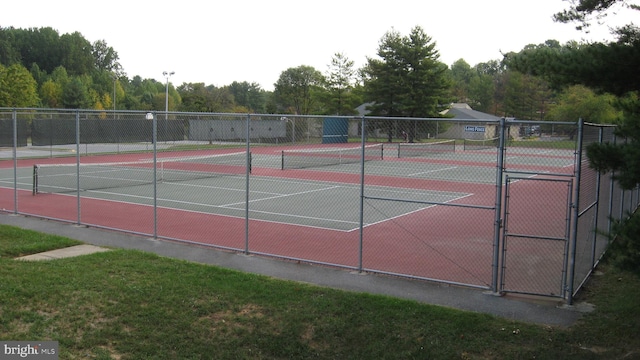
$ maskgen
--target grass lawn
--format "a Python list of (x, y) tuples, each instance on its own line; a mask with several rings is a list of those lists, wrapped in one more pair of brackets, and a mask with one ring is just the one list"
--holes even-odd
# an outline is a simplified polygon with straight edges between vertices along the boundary
[(341, 291), (162, 257), (144, 252), (120, 249), (72, 258), (36, 262), (18, 261), (15, 257), (77, 244), (72, 240), (0, 224), (0, 340), (59, 341), (61, 359), (366, 359), (640, 359), (640, 277), (604, 265), (599, 269), (602, 275), (594, 276), (580, 296), (597, 308), (569, 329), (520, 323), (483, 314), (466, 312), (395, 298)]

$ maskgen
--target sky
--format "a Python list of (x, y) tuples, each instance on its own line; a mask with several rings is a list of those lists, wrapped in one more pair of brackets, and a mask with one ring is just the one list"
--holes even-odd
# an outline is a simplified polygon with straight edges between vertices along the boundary
[[(51, 27), (61, 34), (79, 32), (90, 42), (103, 40), (119, 54), (119, 62), (130, 79), (137, 75), (165, 83), (167, 79), (162, 72), (175, 72), (167, 81), (176, 86), (186, 83), (203, 83), (220, 87), (236, 82), (258, 83), (264, 90), (272, 90), (280, 75), (285, 69), (308, 65), (325, 74), (334, 54), (343, 53), (358, 68), (366, 64), (367, 58), (375, 58), (380, 40), (387, 31), (394, 30), (405, 36), (416, 26), (420, 26), (435, 44), (441, 61), (449, 66), (461, 58), (471, 66), (492, 60), (502, 60), (501, 53), (521, 51), (527, 44), (539, 44), (549, 39), (557, 40), (563, 44), (569, 41), (600, 41), (612, 39), (607, 26), (594, 26), (589, 34), (575, 30), (575, 24), (554, 23), (552, 15), (570, 7), (566, 0), (439, 0), (324, 0), (320, 1), (288, 0), (250, 0), (210, 1), (187, 0), (167, 2), (140, 0), (115, 0), (96, 2), (68, 0), (5, 1), (0, 12), (0, 27), (29, 28)], [(614, 18), (610, 17), (607, 24), (629, 23), (622, 13)]]

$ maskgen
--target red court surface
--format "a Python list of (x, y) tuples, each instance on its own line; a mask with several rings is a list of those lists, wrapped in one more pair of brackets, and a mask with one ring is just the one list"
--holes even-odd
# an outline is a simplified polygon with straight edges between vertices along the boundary
[[(185, 206), (178, 206), (176, 199), (163, 204), (164, 194), (159, 195), (158, 207), (154, 209), (149, 186), (135, 194), (120, 190), (96, 191), (99, 197), (87, 194), (33, 194), (27, 185), (17, 193), (17, 212), (24, 214), (233, 250), (356, 269), (362, 265), (363, 270), (457, 283), (486, 288), (491, 286), (496, 238), (495, 221), (496, 185), (478, 178), (486, 172), (495, 178), (495, 162), (467, 160), (462, 156), (452, 159), (387, 159), (370, 165), (400, 166), (412, 170), (429, 165), (425, 176), (401, 177), (393, 173), (366, 173), (363, 208), (366, 219), (361, 233), (357, 221), (360, 208), (358, 192), (353, 203), (345, 207), (332, 191), (357, 189), (362, 177), (356, 172), (327, 169), (281, 170), (274, 166), (256, 166), (256, 159), (277, 163), (277, 157), (269, 158), (281, 150), (275, 147), (253, 148), (254, 163), (249, 180), (249, 212), (245, 210), (244, 182), (245, 176), (237, 175), (232, 178), (237, 188), (216, 181), (199, 186), (189, 194), (204, 203), (222, 200), (214, 211), (187, 205), (198, 201), (185, 200)], [(509, 205), (509, 232), (545, 237), (563, 236), (566, 229), (565, 189), (534, 181), (519, 181), (510, 185), (514, 200)], [(508, 241), (505, 281), (519, 291), (521, 281), (529, 281), (543, 270), (548, 272), (535, 288), (536, 292), (554, 294), (557, 288), (564, 254), (556, 241), (553, 246), (540, 246), (538, 241)], [(414, 190), (447, 197), (443, 204), (427, 204), (410, 205), (388, 199), (368, 198), (368, 191), (377, 187), (384, 190), (395, 189), (403, 196), (415, 196)], [(509, 169), (571, 174), (573, 168), (515, 162)], [(140, 160), (141, 154), (82, 157), (82, 163)], [(0, 189), (0, 203), (5, 211), (13, 211), (14, 190), (3, 185)], [(284, 192), (289, 185), (306, 186), (312, 183), (321, 185), (314, 195)], [(535, 154), (542, 162), (560, 159), (571, 164), (571, 156)], [(36, 160), (20, 160), (18, 166), (25, 171), (20, 181), (28, 182), (28, 171)], [(37, 163), (75, 163), (75, 158), (38, 159)], [(347, 219), (343, 228), (326, 225), (322, 218)], [(468, 179), (440, 177), (461, 170)], [(228, 194), (209, 199), (211, 187), (223, 188), (218, 194)], [(278, 208), (279, 216), (272, 217), (263, 210)], [(0, 162), (4, 169), (12, 167), (13, 162)], [(174, 152), (169, 154), (159, 153), (158, 157), (182, 155)], [(317, 225), (309, 219), (319, 213)], [(335, 214), (337, 208), (347, 213)], [(297, 215), (306, 221), (295, 221)], [(200, 152), (188, 152), (192, 157)]]

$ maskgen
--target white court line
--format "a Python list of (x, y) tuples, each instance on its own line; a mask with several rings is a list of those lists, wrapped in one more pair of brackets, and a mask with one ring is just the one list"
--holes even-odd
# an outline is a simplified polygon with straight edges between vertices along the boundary
[[(373, 225), (380, 224), (389, 221), (411, 214), (427, 209), (432, 207), (439, 206), (436, 204), (431, 204), (424, 207), (417, 209), (413, 211), (404, 213), (372, 223), (369, 223), (365, 225), (363, 225), (363, 227), (367, 227)], [(454, 198), (444, 202), (444, 203), (448, 203), (474, 195), (475, 194), (469, 193), (468, 194)], [(359, 230), (359, 227), (357, 227), (352, 229), (347, 231), (347, 232), (351, 232), (357, 230)]]
[[(253, 210), (249, 209), (251, 213), (258, 213), (286, 217), (322, 221), (335, 223), (358, 224), (358, 222), (324, 218), (297, 215), (286, 213), (281, 213)], [(244, 210), (241, 208), (228, 207), (234, 204), (216, 205), (197, 203), (190, 201), (183, 201), (167, 199), (158, 199), (158, 201), (180, 204), (195, 205), (213, 209), (218, 208), (236, 210)], [(261, 219), (251, 219), (258, 221), (307, 227), (344, 232), (349, 232), (353, 229), (345, 230), (338, 229), (331, 227), (322, 227), (303, 224), (297, 224), (289, 222), (277, 221)], [(221, 216), (236, 218), (244, 218), (240, 216), (234, 216), (187, 209), (164, 206), (157, 206), (160, 208), (172, 210), (176, 210), (208, 215)], [(112, 195), (128, 197), (149, 200), (154, 199), (152, 197), (117, 193), (113, 192), (89, 190), (88, 192)], [(127, 201), (108, 199), (99, 199), (101, 200), (143, 206), (152, 206), (150, 205)], [(66, 196), (77, 196), (72, 194), (56, 194)], [(245, 201), (237, 204), (239, 205), (245, 204)]]
[[(349, 221), (333, 219), (323, 218), (308, 216), (304, 216), (292, 214), (284, 213), (280, 213), (264, 211), (254, 210), (250, 210), (250, 212), (257, 213), (272, 215), (279, 215), (285, 217), (297, 218), (302, 219), (318, 220), (328, 222), (340, 223), (351, 224), (359, 224), (359, 221)], [(329, 228), (312, 226), (316, 228), (337, 230), (333, 228)], [(308, 225), (296, 224), (292, 225), (303, 226), (308, 227)], [(291, 224), (286, 222), (276, 222), (278, 223)], [(347, 230), (348, 232), (353, 230)], [(274, 222), (276, 221), (271, 221)]]
[[(238, 192), (242, 192), (242, 193), (246, 192), (246, 188), (233, 188), (216, 186), (206, 185), (189, 184), (180, 182), (163, 182), (162, 185), (168, 185), (188, 187), (192, 187), (208, 189), (214, 189), (230, 191)], [(276, 195), (280, 195), (280, 193), (269, 192), (259, 191), (249, 191), (252, 193), (263, 194)]]
[[(297, 215), (288, 213), (283, 213), (255, 210), (249, 210), (251, 213), (273, 215), (293, 219), (302, 219), (339, 224), (344, 224), (359, 225), (359, 221), (349, 221), (336, 219)], [(239, 211), (245, 209), (232, 206), (244, 205), (245, 201), (234, 203), (220, 205), (216, 205), (187, 201), (158, 198), (160, 202), (198, 206), (211, 209), (226, 209)], [(253, 200), (249, 201), (252, 203), (260, 201), (305, 194), (339, 188), (359, 188), (359, 185), (343, 184), (347, 186), (338, 185), (325, 187), (317, 189), (286, 194), (282, 194), (265, 192), (256, 192), (259, 193), (276, 195), (266, 198)], [(350, 232), (359, 230), (359, 226), (354, 227), (345, 230), (333, 227), (325, 227), (306, 224), (298, 224), (290, 222), (261, 219), (251, 219), (256, 221), (260, 221), (278, 224), (282, 224), (342, 232)], [(147, 196), (117, 193), (117, 192), (93, 190), (87, 190), (86, 192), (91, 193), (113, 195), (117, 197), (125, 197), (136, 199), (152, 200), (153, 196)], [(395, 216), (371, 223), (366, 223), (362, 225), (365, 227), (382, 223), (433, 207), (438, 205), (433, 204), (416, 209), (412, 211), (399, 214)], [(209, 212), (164, 206), (159, 206), (159, 208), (184, 211), (192, 213), (238, 218), (243, 217)], [(243, 193), (246, 189), (237, 189), (222, 187), (208, 186), (167, 182), (171, 185), (199, 187), (205, 188), (229, 190)], [(99, 199), (101, 200), (144, 206), (152, 206), (147, 204), (128, 201), (108, 199)], [(287, 181), (275, 180), (278, 182), (285, 182), (299, 184), (320, 184), (324, 181)], [(451, 199), (444, 202), (447, 203), (473, 195), (474, 194), (466, 194)], [(388, 189), (385, 191), (402, 192), (401, 190), (390, 187), (380, 186), (373, 187)], [(439, 195), (446, 194), (452, 194), (447, 192), (430, 191), (425, 194)], [(76, 194), (57, 194), (59, 195), (76, 197)]]
[[(262, 219), (250, 219), (253, 221), (281, 224), (292, 226), (297, 226), (342, 232), (349, 232), (353, 230), (345, 230), (328, 227), (322, 227), (310, 225), (270, 220)], [(177, 210), (190, 213), (208, 215), (237, 219), (241, 218), (244, 219), (244, 216), (238, 216), (216, 213), (207, 212), (187, 209), (177, 209), (172, 207), (162, 206), (158, 206), (158, 208), (169, 210)], [(140, 206), (150, 207), (153, 205), (127, 201), (108, 199), (99, 199), (97, 200)], [(123, 196), (145, 198), (140, 196), (126, 195), (116, 193), (104, 192), (100, 193), (113, 194)], [(339, 222), (338, 220), (319, 218), (314, 218), (308, 217), (311, 219), (323, 220), (324, 221)], [(68, 194), (56, 193), (57, 196), (65, 196), (76, 197), (76, 194)], [(206, 204), (202, 206), (215, 208), (220, 207)], [(288, 216), (295, 216), (290, 214), (284, 214), (270, 213), (272, 214)], [(164, 201), (171, 202), (176, 202), (174, 201), (161, 199)], [(258, 212), (260, 211), (250, 210), (250, 212)], [(346, 222), (350, 224), (354, 222)], [(239, 209), (231, 209), (234, 210), (241, 210)], [(91, 192), (97, 192), (96, 190)]]
[[(245, 204), (245, 201), (233, 203), (218, 205), (207, 204), (203, 203), (199, 203), (191, 201), (173, 200), (171, 199), (159, 198), (158, 201), (164, 201), (172, 203), (194, 205), (213, 208), (229, 208), (233, 206)], [(251, 203), (260, 201), (286, 197), (291, 196), (299, 195), (338, 188), (338, 186), (334, 186), (321, 189), (312, 190), (301, 192), (286, 194), (280, 194), (276, 196), (253, 200), (250, 201)], [(93, 190), (89, 190), (86, 192), (121, 196), (141, 199), (150, 200), (154, 198), (150, 196), (146, 196), (127, 194), (118, 193), (114, 192)], [(217, 187), (208, 187), (211, 188), (231, 190), (239, 192), (244, 192), (244, 189), (240, 190), (236, 189), (229, 189)]]
[[(321, 191), (332, 190), (330, 189), (341, 188), (338, 186), (333, 186), (331, 187), (299, 192), (294, 193), (282, 194), (274, 196), (262, 198), (262, 199), (251, 200), (248, 202), (252, 203), (261, 201), (265, 200), (269, 200), (279, 198), (283, 198), (287, 197), (292, 196), (307, 194), (316, 192)], [(222, 207), (227, 207), (241, 204), (245, 204), (245, 201), (241, 202), (228, 204), (222, 205), (220, 206)]]
[[(272, 196), (267, 197), (259, 199), (251, 200), (249, 201), (250, 203), (273, 199), (306, 194), (321, 191), (330, 190), (342, 187), (342, 186), (335, 185), (317, 189), (298, 192), (292, 193), (284, 193), (270, 192), (256, 191), (250, 190), (250, 193), (259, 194), (267, 194)], [(218, 187), (203, 185), (199, 185), (179, 183), (170, 183), (165, 183), (169, 185), (192, 187), (197, 187), (211, 189), (211, 188), (218, 189), (227, 190), (244, 193), (247, 189), (239, 189), (222, 187)], [(245, 204), (245, 201), (241, 201), (243, 202), (231, 203), (222, 205), (218, 205), (218, 207), (230, 207), (238, 205)], [(308, 182), (291, 182), (289, 183), (304, 184), (308, 184)]]
[(455, 167), (451, 167), (439, 169), (427, 171), (420, 172), (408, 174), (407, 176), (414, 176), (431, 173), (443, 171), (456, 169), (459, 167), (457, 166), (453, 166)]
[(552, 153), (554, 151), (552, 150), (548, 150), (544, 151), (540, 150), (542, 151), (536, 152), (531, 153), (535, 155), (540, 155)]

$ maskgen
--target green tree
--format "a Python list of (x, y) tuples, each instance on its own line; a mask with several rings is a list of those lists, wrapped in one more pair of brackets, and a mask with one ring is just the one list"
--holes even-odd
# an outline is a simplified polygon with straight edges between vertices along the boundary
[(66, 70), (63, 66), (57, 66), (53, 71), (50, 76), (50, 79), (57, 83), (58, 83), (63, 87), (67, 85), (70, 80), (70, 78)]
[(477, 73), (473, 71), (470, 65), (463, 59), (459, 59), (451, 65), (450, 69), (453, 83), (453, 95), (457, 102), (462, 102), (466, 103), (470, 102), (470, 85), (474, 78), (477, 77)]
[[(614, 30), (618, 35), (618, 41), (610, 44), (590, 44), (578, 49), (565, 49), (567, 54), (557, 57), (561, 59), (560, 63), (570, 69), (567, 59), (573, 56), (579, 63), (575, 74), (566, 69), (547, 66), (535, 69), (546, 75), (558, 79), (558, 83), (564, 84), (579, 83), (598, 90), (622, 96), (617, 106), (624, 114), (615, 131), (619, 139), (616, 143), (592, 143), (587, 148), (587, 155), (591, 167), (602, 172), (612, 171), (617, 181), (623, 189), (637, 188), (640, 184), (640, 100), (639, 96), (640, 76), (637, 71), (640, 60), (640, 30), (632, 24)], [(640, 273), (640, 215), (637, 213), (615, 225), (614, 230), (616, 237), (608, 254), (617, 265)], [(578, 29), (587, 28), (593, 20), (601, 20), (608, 10), (615, 6), (626, 6), (634, 11), (640, 9), (638, 5), (629, 4), (623, 0), (578, 0), (570, 9), (556, 15), (556, 20), (563, 22), (579, 22)]]
[(147, 110), (164, 110), (164, 101), (155, 100), (156, 94), (161, 93), (164, 97), (165, 85), (153, 79), (143, 79), (139, 76), (135, 76), (128, 85), (129, 91), (127, 91), (127, 98), (124, 100), (128, 107), (134, 105), (128, 109)]
[(497, 61), (485, 63), (480, 63), (472, 67), (463, 59), (459, 59), (451, 65), (450, 71), (451, 77), (454, 101), (466, 103), (476, 110), (488, 113), (495, 113), (494, 103), (496, 99), (495, 93), (496, 89), (496, 77), (501, 73)]
[(633, 38), (607, 44), (601, 43), (582, 44), (575, 42), (570, 42), (562, 46), (551, 46), (547, 43), (534, 46), (530, 45), (518, 53), (510, 53), (505, 56), (505, 61), (510, 69), (531, 75), (544, 77), (554, 89), (560, 89), (565, 86), (581, 84), (601, 92), (606, 92), (616, 95), (622, 95), (630, 91), (636, 90), (640, 81), (640, 74), (637, 70), (640, 65), (640, 38)]
[[(470, 91), (474, 100), (472, 102), (476, 107), (477, 110), (493, 114), (497, 116), (503, 116), (503, 107), (506, 78), (507, 71), (504, 62), (496, 60), (480, 63), (474, 66), (474, 70), (478, 73), (479, 79), (470, 86)], [(486, 89), (488, 92), (481, 92)]]
[[(111, 108), (115, 104), (116, 109), (120, 109), (124, 108), (122, 104), (125, 98), (125, 91), (123, 87), (123, 82), (121, 78), (117, 77), (114, 79), (115, 93), (115, 97), (112, 96), (112, 100)], [(123, 79), (126, 80), (126, 78)]]
[(234, 112), (236, 105), (234, 98), (232, 94), (227, 87), (219, 88), (211, 85), (207, 87), (207, 89), (210, 95), (212, 107), (209, 111), (214, 112)]
[(18, 62), (6, 68), (0, 65), (0, 107), (34, 107), (38, 105), (39, 101), (37, 90), (37, 84), (27, 69)]
[(164, 87), (167, 85), (163, 85), (162, 90), (155, 93), (153, 97), (153, 109), (160, 111), (164, 111), (167, 106), (169, 111), (175, 111), (179, 107), (182, 100), (180, 94), (176, 90), (170, 82), (168, 85), (168, 98), (167, 100), (165, 92), (167, 89)]
[(95, 68), (95, 60), (92, 52), (93, 48), (90, 42), (83, 37), (78, 31), (71, 34), (65, 34), (60, 37), (60, 45), (63, 50), (62, 62), (60, 65), (64, 66), (71, 75), (77, 75), (90, 74)]
[(119, 56), (117, 52), (111, 47), (107, 45), (106, 41), (102, 40), (98, 40), (93, 43), (92, 48), (92, 53), (96, 70), (108, 72), (115, 73), (119, 75), (122, 71), (122, 67), (119, 61)]
[[(362, 70), (367, 101), (373, 103), (368, 108), (373, 115), (388, 116), (427, 117), (439, 117), (439, 104), (451, 102), (449, 93), (450, 83), (447, 79), (447, 66), (439, 61), (439, 54), (432, 40), (419, 26), (415, 26), (407, 37), (403, 37), (395, 30), (387, 32), (380, 41), (378, 52), (379, 59), (369, 58), (367, 64)], [(409, 123), (404, 125), (409, 135), (409, 141), (413, 141), (416, 133), (415, 123)], [(389, 141), (391, 141), (393, 129), (388, 128)]]
[(616, 99), (615, 96), (608, 94), (599, 95), (590, 89), (582, 85), (576, 85), (568, 88), (556, 97), (555, 104), (550, 107), (546, 119), (560, 121), (575, 121), (581, 118), (587, 122), (596, 123), (613, 123), (621, 117), (621, 112), (614, 107)]
[(352, 115), (356, 112), (355, 108), (360, 104), (361, 100), (354, 90), (357, 72), (354, 68), (354, 62), (341, 53), (336, 53), (332, 58), (326, 74), (326, 82), (327, 98), (325, 99), (326, 109), (328, 114), (345, 115)]
[[(637, 10), (640, 9), (640, 5), (630, 4), (625, 0), (573, 0), (570, 7), (558, 13), (554, 14), (554, 20), (558, 22), (567, 23), (573, 22), (578, 24), (575, 29), (582, 30), (586, 30), (590, 27), (592, 22), (601, 22), (609, 15), (614, 14), (625, 8)], [(615, 31), (619, 31), (623, 28), (619, 28)]]
[(185, 83), (178, 87), (179, 94), (181, 94), (182, 100), (181, 110), (189, 112), (206, 112), (210, 105), (211, 101), (204, 83)]
[(8, 65), (21, 62), (21, 55), (19, 50), (16, 46), (15, 35), (15, 29), (11, 27), (5, 28), (0, 27), (0, 64)]
[[(637, 92), (630, 92), (619, 101), (618, 105), (624, 114), (623, 119), (618, 125), (615, 131), (617, 138), (616, 142), (593, 143), (587, 146), (587, 155), (591, 167), (601, 172), (611, 172), (621, 188), (629, 190), (636, 189), (640, 186), (640, 99)], [(615, 239), (609, 252), (609, 258), (619, 267), (630, 270), (640, 274), (640, 215), (636, 210), (635, 214), (631, 213), (629, 217), (615, 223), (613, 231)]]
[(229, 87), (229, 90), (233, 96), (236, 104), (237, 105), (245, 108), (252, 112), (261, 113), (265, 111), (266, 107), (266, 93), (257, 83), (239, 82), (234, 81)]
[(60, 43), (60, 38), (58, 32), (51, 27), (27, 29), (9, 29), (8, 31), (12, 33), (11, 38), (14, 43), (13, 48), (17, 50), (19, 54), (19, 60), (24, 67), (29, 68), (36, 63), (43, 71), (49, 73), (62, 64), (62, 58), (63, 50)]
[(91, 108), (93, 104), (87, 85), (82, 81), (80, 77), (74, 77), (63, 87), (63, 93), (62, 102), (63, 108), (76, 109), (84, 109)]
[(477, 75), (472, 77), (468, 86), (469, 105), (476, 110), (487, 113), (491, 113), (494, 109), (494, 98), (495, 86), (494, 79), (491, 75), (477, 73)]
[(397, 50), (402, 46), (402, 39), (399, 32), (394, 30), (386, 33), (380, 41), (377, 54), (381, 59), (371, 58), (367, 58), (367, 63), (362, 71), (366, 100), (372, 103), (367, 108), (372, 115), (389, 116), (401, 116), (402, 114), (399, 108), (399, 95), (402, 90), (402, 75), (400, 70), (402, 65), (396, 54)]
[(282, 72), (278, 80), (274, 85), (274, 93), (275, 99), (283, 112), (292, 113), (299, 115), (305, 115), (312, 114), (317, 105), (316, 96), (321, 89), (325, 79), (321, 73), (311, 66), (302, 65), (295, 68), (290, 68)]
[(62, 86), (58, 83), (54, 82), (53, 80), (49, 79), (41, 85), (39, 92), (42, 101), (42, 105), (49, 108), (57, 108), (61, 106), (62, 102), (62, 98), (63, 90)]
[(182, 100), (181, 111), (204, 112), (232, 112), (236, 106), (233, 95), (228, 87), (218, 88), (212, 85), (207, 86), (203, 83), (185, 83), (177, 88)]
[(547, 84), (542, 78), (523, 74), (516, 71), (509, 71), (505, 74), (507, 80), (505, 84), (504, 101), (504, 116), (513, 117), (520, 119), (539, 120), (544, 120), (544, 115), (546, 111), (546, 105), (551, 102), (551, 92)]
[(40, 85), (49, 77), (47, 77), (47, 73), (45, 71), (41, 70), (37, 63), (33, 63), (30, 68), (30, 72), (32, 76), (39, 86)]

